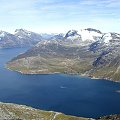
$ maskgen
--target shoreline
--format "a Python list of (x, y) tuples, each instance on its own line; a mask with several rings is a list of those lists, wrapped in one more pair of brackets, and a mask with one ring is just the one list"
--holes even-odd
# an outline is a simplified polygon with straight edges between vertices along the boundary
[[(0, 109), (1, 109), (3, 113), (0, 113), (0, 118), (3, 117), (1, 118), (6, 118), (7, 116), (7, 119), (6, 120), (10, 118), (11, 116), (8, 116), (9, 113), (7, 114), (5, 112), (6, 116), (4, 116), (4, 110), (6, 111), (7, 109), (8, 113), (10, 110), (10, 113), (13, 113), (10, 115), (12, 115), (17, 118), (22, 119), (23, 119), (23, 115), (26, 119), (24, 120), (29, 120), (31, 118), (31, 114), (33, 114), (34, 118), (34, 120), (39, 120), (37, 119), (41, 118), (41, 115), (44, 115), (45, 119), (42, 120), (46, 120), (61, 120), (63, 119), (58, 119), (62, 117), (64, 120), (65, 117), (65, 120), (71, 120), (69, 119), (73, 120), (71, 119), (78, 120), (104, 120), (102, 119), (105, 118), (107, 119), (104, 119), (105, 120), (112, 120), (107, 118), (110, 118), (111, 116), (111, 118), (115, 118), (116, 119), (113, 120), (117, 120), (116, 118), (118, 118), (118, 119), (120, 118), (120, 114), (111, 114), (105, 115), (98, 117), (94, 118), (90, 117), (77, 116), (68, 114), (63, 114), (65, 113), (49, 110), (45, 110), (29, 106), (24, 104), (20, 104), (8, 102), (1, 102), (0, 100)], [(15, 110), (21, 114), (17, 115), (19, 114), (16, 114)], [(27, 110), (27, 118), (25, 114)], [(49, 116), (48, 115), (52, 116), (51, 117), (51, 119), (49, 119)], [(48, 117), (48, 119), (46, 119), (46, 115), (45, 117), (46, 114)], [(59, 117), (60, 115), (61, 117)]]
[[(39, 120), (37, 119), (43, 120), (59, 120), (60, 117), (58, 116), (62, 116), (62, 118), (66, 118), (64, 119), (69, 120), (69, 118), (77, 120), (96, 120), (96, 119), (84, 117), (81, 117), (72, 115), (68, 115), (61, 112), (59, 112), (48, 110), (44, 110), (33, 107), (23, 104), (19, 104), (6, 102), (1, 102), (0, 100), (0, 110), (1, 108), (2, 112), (0, 112), (0, 119), (8, 120), (8, 119), (13, 120), (13, 117), (16, 120), (19, 118), (21, 120), (23, 119), (27, 120), (31, 120), (31, 118), (35, 120)], [(11, 114), (10, 116), (9, 114), (9, 110)], [(16, 114), (16, 110), (18, 113), (20, 114)], [(7, 111), (8, 113), (5, 112)], [(27, 116), (26, 114), (27, 111)], [(42, 115), (42, 119), (41, 118)], [(31, 116), (32, 115), (34, 116)], [(23, 117), (24, 115), (24, 118)], [(2, 116), (2, 119), (1, 118)]]
[(39, 73), (33, 72), (35, 73), (29, 72), (26, 73), (21, 71), (15, 70), (13, 70), (6, 66), (8, 65), (5, 65), (5, 67), (5, 68), (11, 71), (19, 73), (25, 75), (46, 75), (59, 74), (73, 75), (77, 75), (83, 77), (87, 77), (94, 80), (102, 80), (100, 79), (113, 82), (118, 83), (120, 83), (120, 81), (116, 81), (115, 79), (115, 81), (109, 78), (110, 79), (106, 78), (101, 78), (103, 77), (99, 78), (101, 77), (90, 76), (86, 74), (70, 73), (66, 73), (68, 72), (63, 73), (59, 72), (54, 72), (50, 73), (52, 72), (46, 73)]

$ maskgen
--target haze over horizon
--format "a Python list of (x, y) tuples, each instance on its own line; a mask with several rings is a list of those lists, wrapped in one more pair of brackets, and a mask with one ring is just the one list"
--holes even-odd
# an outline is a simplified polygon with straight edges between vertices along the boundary
[(2, 0), (0, 1), (1, 7), (0, 16), (1, 20), (0, 25), (0, 29), (3, 30), (13, 33), (15, 29), (19, 28), (23, 28), (29, 30), (40, 33), (40, 32), (45, 33), (55, 33), (66, 32), (71, 29), (74, 29), (79, 30), (85, 28), (91, 27), (92, 28), (98, 29), (104, 32), (116, 32), (120, 33), (120, 22), (120, 13), (119, 15), (120, 7), (120, 1), (116, 0), (73, 0), (75, 1), (69, 0), (19, 0), (10, 0), (12, 1), (6, 0)]

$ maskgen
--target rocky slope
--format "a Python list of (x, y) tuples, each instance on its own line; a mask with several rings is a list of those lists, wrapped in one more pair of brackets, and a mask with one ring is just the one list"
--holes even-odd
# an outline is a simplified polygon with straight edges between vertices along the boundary
[(24, 73), (30, 73), (34, 74), (39, 73), (37, 74), (44, 73), (53, 73), (57, 72), (62, 73), (72, 73), (77, 74), (94, 77), (101, 78), (110, 79), (114, 81), (120, 81), (120, 34), (114, 33), (103, 33), (100, 31), (95, 29), (89, 28), (88, 29), (80, 30), (81, 31), (72, 30), (68, 31), (65, 36), (57, 37), (50, 40), (44, 40), (40, 42), (29, 50), (23, 54), (20, 55), (12, 59), (7, 65), (8, 68)]
[(102, 117), (97, 120), (120, 120), (120, 114), (118, 115), (111, 115)]
[(61, 113), (50, 111), (46, 111), (40, 110), (25, 106), (26, 105), (21, 105), (6, 103), (0, 103), (0, 120), (91, 120), (87, 118), (86, 118), (71, 116), (66, 115)]
[(0, 101), (0, 120), (120, 120), (120, 115), (112, 115), (106, 116), (96, 119), (88, 118), (78, 117), (67, 115), (57, 112), (49, 111), (45, 111), (37, 109), (31, 108), (33, 107), (28, 107), (24, 105), (20, 105), (8, 103), (1, 103)]

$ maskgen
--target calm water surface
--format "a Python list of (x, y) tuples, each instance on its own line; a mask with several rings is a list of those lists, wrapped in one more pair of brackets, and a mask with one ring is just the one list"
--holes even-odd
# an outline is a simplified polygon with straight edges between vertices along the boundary
[(104, 115), (119, 113), (120, 113), (120, 93), (115, 92), (115, 91), (120, 90), (120, 83), (115, 83), (110, 81), (102, 80), (96, 80), (88, 78), (72, 75), (55, 74), (53, 75), (23, 75), (16, 72), (10, 71), (4, 68), (5, 63), (18, 54), (23, 53), (26, 49), (24, 48), (17, 48), (13, 49), (8, 49), (0, 50), (0, 101), (3, 102), (8, 102), (20, 104), (23, 104), (37, 108), (39, 108), (45, 110), (52, 110), (62, 112), (66, 114), (74, 115), (78, 116), (87, 117), (91, 117), (95, 118)]

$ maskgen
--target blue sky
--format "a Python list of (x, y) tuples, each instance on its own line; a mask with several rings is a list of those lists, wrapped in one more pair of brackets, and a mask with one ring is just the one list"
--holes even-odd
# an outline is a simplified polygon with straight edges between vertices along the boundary
[(86, 28), (90, 27), (94, 28), (99, 29), (104, 32), (116, 32), (120, 33), (120, 0), (0, 0), (0, 6), (1, 4), (0, 13), (0, 29), (3, 30), (10, 32), (14, 32), (14, 30), (18, 28), (22, 28), (33, 31), (38, 32), (56, 33), (59, 32), (66, 32), (70, 29), (75, 29), (79, 30), (83, 28)]

